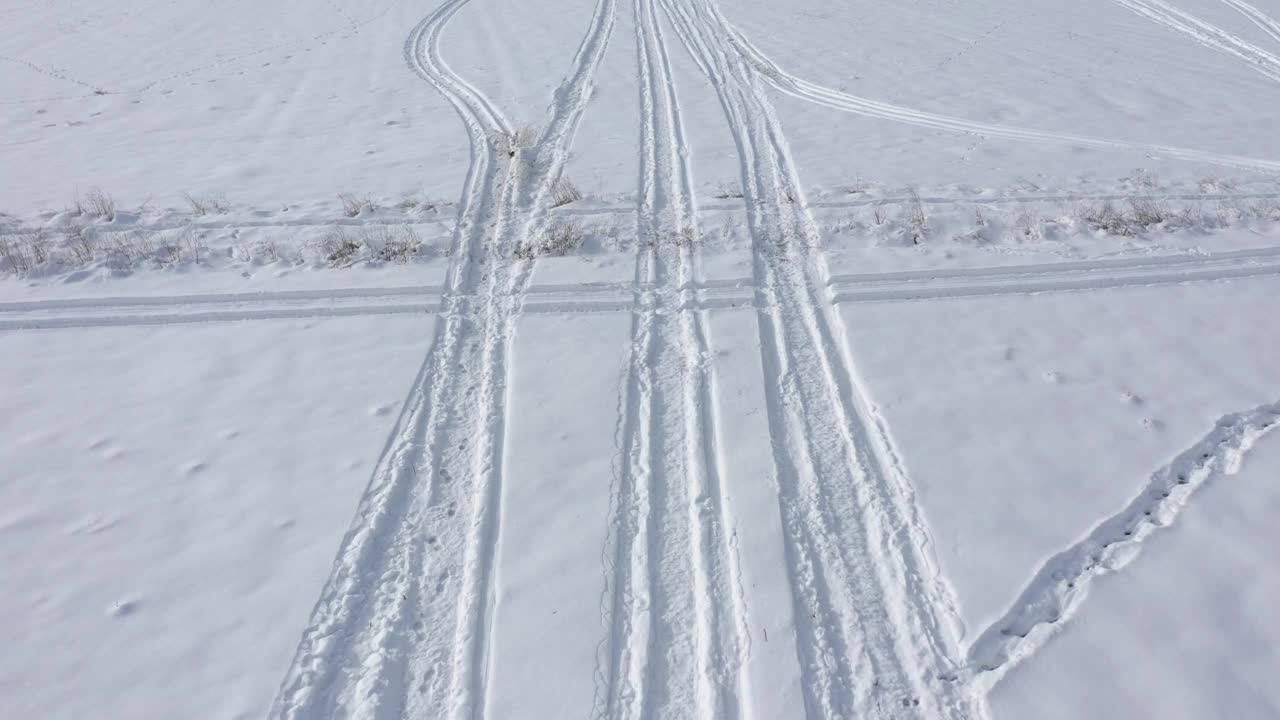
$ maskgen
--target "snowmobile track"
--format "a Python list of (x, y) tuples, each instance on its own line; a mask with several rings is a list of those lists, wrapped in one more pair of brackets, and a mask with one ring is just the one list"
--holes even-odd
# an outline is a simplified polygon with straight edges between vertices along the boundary
[(1221, 0), (1247, 18), (1256, 26), (1271, 37), (1275, 42), (1280, 42), (1280, 23), (1255, 6), (1241, 0)]
[(636, 211), (637, 249), (631, 353), (621, 406), (625, 408), (612, 504), (614, 517), (606, 553), (606, 589), (601, 616), (609, 632), (598, 677), (596, 716), (611, 718), (669, 717), (692, 711), (698, 716), (731, 718), (739, 716), (739, 672), (744, 654), (742, 597), (720, 477), (707, 357), (710, 350), (705, 318), (689, 297), (697, 275), (697, 224), (688, 154), (668, 52), (653, 0), (634, 1), (641, 114), (640, 197)]
[[(450, 662), (454, 625), (459, 623), (446, 590), (456, 593), (461, 569), (455, 565), (465, 554), (465, 531), (457, 527), (459, 510), (453, 496), (457, 484), (478, 482), (475, 464), (446, 433), (461, 424), (469, 435), (484, 426), (480, 414), (493, 412), (492, 368), (483, 366), (484, 350), (497, 343), (492, 303), (482, 304), (480, 316), (456, 312), (462, 298), (493, 287), (491, 249), (498, 244), (483, 241), (502, 222), (501, 211), (509, 188), (483, 122), (488, 111), (427, 49), (460, 3), (453, 1), (428, 17), (411, 33), (405, 53), (416, 58), (414, 66), (453, 103), (471, 134), (471, 161), (463, 193), (445, 300), (446, 314), (437, 329), (437, 339), (410, 394), (402, 427), (393, 436), (367, 490), (272, 711), (279, 718), (327, 717), (340, 714), (376, 716), (406, 712), (411, 698), (410, 683), (422, 683), (420, 690), (443, 718), (471, 688), (456, 662)], [(486, 386), (489, 403), (469, 402), (472, 418), (449, 417), (463, 395), (475, 394), (478, 385)], [(415, 677), (420, 657), (437, 669), (444, 665), (444, 682), (430, 685)], [(410, 618), (430, 612), (431, 625)], [(468, 372), (484, 372), (481, 378), (457, 377)], [(446, 567), (435, 567), (435, 558), (443, 559)]]
[(350, 716), (483, 717), (488, 667), (488, 631), (493, 604), (493, 560), (499, 532), (507, 366), (514, 325), (529, 277), (530, 262), (515, 260), (515, 251), (546, 214), (548, 190), (561, 170), (578, 121), (589, 99), (589, 83), (612, 28), (612, 0), (601, 1), (568, 78), (559, 90), (548, 130), (531, 149), (512, 147), (510, 125), (486, 98), (447, 67), (437, 49), (441, 31), (467, 0), (449, 0), (415, 27), (404, 46), (407, 64), (453, 103), (471, 138), (471, 164), (464, 184), (438, 341), (412, 390), (402, 429), (397, 431), (367, 490), (272, 712), (280, 718)]
[[(840, 111), (929, 128), (1030, 143), (1071, 146), (1103, 150), (1134, 150), (1165, 158), (1203, 162), (1234, 168), (1280, 174), (1280, 161), (1221, 154), (1171, 146), (1130, 142), (976, 122), (934, 113), (929, 113), (849, 94), (802, 79), (783, 70), (726, 21), (727, 42), (758, 72), (759, 76), (781, 91), (797, 98)], [(1280, 79), (1280, 74), (1272, 75), (1272, 54), (1249, 44), (1245, 50), (1227, 50), (1247, 60), (1256, 56), (1259, 70), (1273, 79)], [(1138, 7), (1146, 8), (1157, 0), (1114, 0), (1145, 15)], [(1234, 43), (1223, 47), (1238, 48)], [(1247, 45), (1239, 40), (1239, 48)], [(1166, 19), (1168, 14), (1157, 14)], [(1280, 64), (1274, 70), (1280, 73)]]

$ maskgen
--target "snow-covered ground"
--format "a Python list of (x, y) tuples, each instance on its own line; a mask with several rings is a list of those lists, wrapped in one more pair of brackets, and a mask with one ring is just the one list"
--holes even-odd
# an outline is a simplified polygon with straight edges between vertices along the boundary
[(0, 717), (547, 718), (1280, 718), (1280, 619), (1269, 602), (1280, 586), (1274, 517), (1280, 510), (1280, 306), (1280, 5), (1274, 0), (1054, 0), (888, 3), (649, 0), (281, 2), (57, 2), (0, 6), (0, 361)]

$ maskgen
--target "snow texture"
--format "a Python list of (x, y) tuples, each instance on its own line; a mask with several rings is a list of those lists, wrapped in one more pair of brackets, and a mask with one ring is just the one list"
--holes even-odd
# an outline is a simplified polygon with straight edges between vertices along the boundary
[(654, 0), (279, 2), (9, 2), (0, 15), (0, 427), (1, 717), (473, 718), (1280, 718), (1280, 618), (1268, 605), (1280, 583), (1275, 527), (1280, 417), (1280, 135), (1280, 7), (1271, 0), (1132, 0), (869, 3)]

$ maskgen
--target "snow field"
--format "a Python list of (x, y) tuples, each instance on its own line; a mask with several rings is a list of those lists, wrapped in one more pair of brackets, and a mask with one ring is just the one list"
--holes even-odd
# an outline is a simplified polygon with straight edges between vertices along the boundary
[(4, 714), (19, 717), (258, 716), (277, 686), (279, 670), (290, 656), (309, 610), (378, 451), (398, 411), (415, 356), (426, 352), (432, 319), (417, 318), (293, 320), (0, 333), (5, 382), (3, 511), (0, 526), (7, 647), (0, 673)]
[[(74, 716), (124, 684), (132, 692), (107, 714), (269, 714), (273, 717), (1024, 717), (1052, 697), (1063, 716), (1144, 716), (1178, 700), (1200, 713), (1269, 717), (1280, 703), (1261, 680), (1275, 623), (1260, 608), (1274, 571), (1255, 550), (1271, 540), (1251, 497), (1223, 492), (1272, 469), (1269, 433), (1277, 424), (1271, 302), (1276, 285), (1279, 151), (1264, 119), (1280, 66), (1275, 12), (1238, 0), (1100, 0), (1068, 7), (980, 2), (959, 15), (934, 2), (908, 8), (721, 6), (713, 0), (569, 0), (557, 6), (448, 0), (427, 9), (392, 1), (356, 10), (229, 7), (216, 19), (183, 3), (89, 12), (64, 4), (0, 11), (29, 32), (0, 44), (0, 62), (20, 73), (0, 111), (8, 166), (30, 168), (2, 220), (0, 340), (13, 346), (17, 428), (4, 455), (19, 460), (6, 564), (24, 572), (31, 597), (15, 598), (19, 645), (38, 661), (0, 669), (28, 713)], [(202, 425), (246, 414), (315, 336), (340, 365), (305, 375), (300, 396), (253, 415), (264, 440), (306, 438), (285, 416), (336, 403), (314, 455), (267, 470), (291, 495), (264, 501), (220, 474), (238, 435)], [(43, 516), (105, 461), (120, 464), (101, 513), (69, 524), (71, 536), (121, 534), (140, 516), (152, 531), (86, 547), (86, 553), (140, 553), (92, 571), (40, 562), (70, 545)], [(121, 454), (109, 433), (85, 446), (108, 457), (61, 462), (58, 412), (84, 399), (25, 380), (55, 371), (102, 384), (103, 370), (130, 383), (91, 404), (94, 422), (138, 431)], [(1080, 701), (1081, 687), (1153, 651), (1170, 678), (1203, 677), (1177, 694), (1145, 667)], [(61, 648), (58, 637), (90, 637), (140, 652), (135, 666)], [(359, 426), (365, 454), (333, 471), (328, 459)], [(401, 390), (358, 419), (349, 408), (398, 376)], [(144, 578), (159, 569), (196, 591), (172, 600)], [(230, 607), (267, 652), (246, 663)], [(167, 457), (193, 430), (208, 443), (187, 461)], [(120, 672), (158, 679), (174, 666), (187, 684), (129, 682)], [(153, 376), (173, 377), (191, 401), (158, 392)], [(1213, 565), (1184, 547), (1210, 544), (1231, 561)], [(231, 592), (193, 584), (211, 563)], [(360, 469), (363, 493), (325, 492)], [(296, 526), (298, 550), (265, 551)], [(46, 678), (72, 676), (74, 704)], [(1175, 598), (1136, 624), (1151, 596)], [(285, 525), (267, 520), (266, 507), (293, 508)], [(132, 57), (124, 49), (149, 36), (165, 38)], [(207, 26), (233, 38), (221, 46), (201, 40)], [(316, 503), (314, 525), (291, 517)], [(117, 62), (88, 61), (82, 43)], [(103, 347), (82, 355), (74, 337)], [(55, 643), (30, 633), (49, 624)]]

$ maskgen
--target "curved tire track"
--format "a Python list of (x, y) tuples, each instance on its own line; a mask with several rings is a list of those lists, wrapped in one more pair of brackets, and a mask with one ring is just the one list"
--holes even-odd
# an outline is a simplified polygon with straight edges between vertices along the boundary
[(753, 260), (770, 418), (774, 437), (781, 516), (786, 539), (808, 714), (819, 717), (878, 716), (971, 717), (980, 712), (956, 681), (950, 596), (927, 557), (920, 555), (928, 537), (889, 439), (839, 345), (838, 320), (818, 289), (827, 276), (814, 222), (807, 213), (785, 138), (757, 78), (758, 70), (736, 49), (731, 28), (711, 2), (686, 3), (664, 0), (664, 8), (692, 56), (715, 87), (735, 138), (742, 165), (743, 190), (753, 242)]
[(1274, 40), (1280, 43), (1280, 23), (1255, 6), (1241, 0), (1221, 0), (1226, 4), (1239, 12)]
[[(434, 575), (423, 571), (438, 556), (448, 560), (464, 557), (460, 531), (440, 533), (455, 547), (437, 549), (421, 529), (427, 525), (446, 525), (459, 514), (453, 494), (458, 483), (474, 483), (474, 469), (445, 436), (446, 429), (460, 425), (472, 432), (481, 419), (449, 417), (463, 395), (475, 392), (475, 378), (458, 378), (481, 367), (481, 345), (493, 345), (494, 325), (470, 317), (471, 296), (493, 282), (483, 239), (499, 218), (499, 186), (508, 187), (488, 135), (502, 125), (444, 66), (435, 64), (437, 54), (419, 52), (436, 41), (442, 28), (465, 0), (449, 1), (415, 28), (406, 44), (406, 57), (415, 69), (449, 99), (463, 120), (471, 140), (470, 164), (464, 186), (445, 296), (446, 313), (437, 330), (436, 342), (411, 390), (402, 421), (374, 473), (276, 701), (272, 715), (282, 718), (328, 717), (340, 714), (371, 717), (402, 713), (409, 702), (409, 683), (422, 683), (419, 688), (438, 709), (466, 690), (455, 663), (450, 662), (457, 619), (444, 590), (455, 592), (461, 570), (453, 566)], [(411, 652), (447, 669), (441, 682), (428, 684), (415, 678), (409, 664)], [(431, 622), (409, 619), (420, 606)], [(475, 334), (489, 338), (488, 343), (475, 340)], [(461, 406), (479, 409), (479, 402)]]
[[(546, 210), (545, 194), (562, 165), (577, 122), (589, 99), (589, 83), (612, 26), (612, 0), (602, 0), (580, 54), (555, 106), (552, 126), (561, 131), (528, 150), (497, 148), (512, 133), (506, 120), (482, 94), (447, 67), (436, 46), (444, 26), (468, 0), (448, 0), (412, 30), (404, 47), (409, 66), (446, 97), (464, 122), (471, 141), (471, 161), (462, 194), (445, 299), (446, 311), (435, 346), (413, 387), (404, 417), (367, 490), (272, 712), (280, 718), (417, 716), (467, 718), (484, 714), (495, 551), (499, 533), (507, 363), (514, 327), (532, 264), (514, 259), (516, 249)], [(550, 157), (543, 167), (525, 168), (528, 157)]]
[[(1280, 57), (1214, 25), (1161, 0), (1113, 0), (1118, 4), (1143, 17), (1189, 37), (1201, 45), (1235, 57), (1270, 79), (1280, 81)], [(1251, 20), (1258, 24), (1258, 16), (1267, 17), (1251, 6), (1229, 0), (1223, 1), (1247, 16)], [(1259, 24), (1265, 31), (1267, 25)]]
[[(1156, 144), (1135, 143), (1070, 134), (1042, 131), (970, 121), (955, 117), (915, 110), (838, 91), (803, 79), (786, 72), (752, 44), (726, 21), (727, 40), (745, 60), (752, 65), (764, 80), (788, 95), (840, 111), (934, 129), (1031, 143), (1073, 146), (1103, 150), (1135, 150), (1172, 159), (1195, 161), (1242, 169), (1280, 174), (1280, 161), (1266, 160)], [(1123, 4), (1136, 3), (1141, 0), (1114, 0)]]

